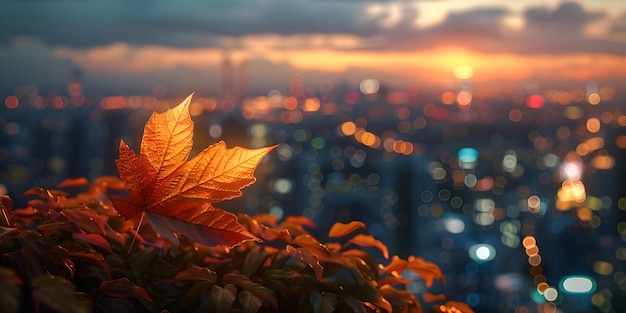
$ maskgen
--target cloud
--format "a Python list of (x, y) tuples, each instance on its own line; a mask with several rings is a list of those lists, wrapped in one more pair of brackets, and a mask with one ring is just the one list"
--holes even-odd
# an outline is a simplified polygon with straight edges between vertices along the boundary
[[(485, 53), (546, 54), (599, 53), (617, 55), (626, 55), (626, 45), (623, 41), (615, 40), (607, 36), (590, 36), (585, 33), (585, 27), (594, 22), (609, 18), (604, 11), (589, 11), (576, 2), (565, 2), (553, 9), (542, 7), (529, 8), (524, 13), (525, 24), (518, 28), (510, 27), (505, 21), (514, 14), (501, 7), (477, 8), (459, 12), (452, 12), (439, 24), (424, 29), (406, 28), (398, 28), (381, 31), (370, 39), (362, 48), (378, 50), (417, 50), (432, 49), (443, 46), (454, 46)], [(613, 29), (621, 29), (617, 21)]]
[(598, 53), (618, 55), (626, 55), (626, 44), (612, 39), (606, 36), (590, 36), (585, 33), (585, 29), (590, 23), (609, 18), (607, 13), (602, 11), (587, 11), (580, 4), (573, 2), (565, 2), (552, 11), (542, 8), (533, 8), (526, 11), (526, 26), (512, 44), (515, 52), (524, 53), (550, 53), (554, 54), (573, 53)]
[(559, 31), (576, 32), (581, 31), (584, 26), (589, 23), (607, 16), (606, 12), (588, 12), (579, 4), (575, 2), (564, 2), (554, 10), (551, 11), (544, 7), (540, 7), (528, 9), (525, 14), (528, 26), (535, 31)]
[[(72, 48), (86, 48), (122, 43), (134, 46), (149, 45), (177, 48), (220, 48), (241, 49), (251, 47), (250, 43), (257, 36), (278, 38), (270, 49), (315, 48), (322, 42), (330, 49), (347, 50), (398, 51), (431, 49), (447, 45), (461, 46), (479, 52), (542, 53), (605, 53), (619, 55), (626, 55), (626, 44), (608, 37), (590, 37), (585, 34), (585, 27), (594, 22), (608, 18), (606, 11), (589, 11), (576, 2), (564, 2), (555, 8), (535, 7), (527, 9), (522, 16), (525, 20), (524, 26), (517, 30), (506, 25), (505, 20), (515, 14), (503, 6), (470, 9), (465, 11), (450, 12), (440, 24), (421, 29), (416, 27), (416, 21), (427, 12), (419, 12), (414, 4), (408, 2), (328, 1), (294, 0), (183, 1), (174, 3), (165, 1), (106, 1), (94, 0), (87, 3), (78, 1), (62, 2), (0, 2), (0, 18), (3, 22), (3, 30), (0, 34), (0, 43), (9, 44), (18, 37), (32, 37), (52, 46), (62, 46)], [(617, 21), (613, 26), (612, 32), (623, 30), (625, 23)]]
[(352, 34), (360, 36), (367, 36), (377, 32), (380, 18), (372, 17), (365, 14), (367, 3), (284, 0), (259, 1), (255, 0), (223, 1), (188, 1), (172, 3), (158, 0), (153, 2), (149, 1), (90, 1), (86, 3), (78, 1), (62, 2), (0, 2), (0, 18), (3, 22), (3, 30), (0, 34), (0, 43), (7, 43), (17, 36), (33, 37), (54, 46), (86, 47), (106, 45), (119, 42), (139, 45), (144, 44), (178, 47), (200, 47), (218, 44), (217, 37), (236, 37), (255, 34), (273, 34), (284, 35), (324, 33), (331, 34)]
[(428, 30), (432, 35), (453, 36), (465, 37), (466, 36), (473, 36), (498, 37), (500, 28), (502, 27), (502, 20), (509, 12), (505, 8), (480, 8), (463, 12), (454, 12), (448, 15), (445, 21), (440, 25), (434, 26)]
[(619, 17), (614, 20), (610, 28), (611, 33), (615, 34), (619, 34), (626, 35), (626, 12)]

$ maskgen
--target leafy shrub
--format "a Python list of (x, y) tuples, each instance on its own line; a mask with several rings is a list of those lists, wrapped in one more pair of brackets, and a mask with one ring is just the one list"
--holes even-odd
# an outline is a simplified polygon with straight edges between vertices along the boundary
[[(208, 147), (191, 161), (187, 161), (193, 129), (187, 110), (190, 96), (181, 105), (162, 114), (155, 113), (147, 123), (140, 154), (136, 155), (122, 142), (117, 163), (121, 178), (101, 177), (89, 184), (86, 179), (68, 179), (57, 188), (83, 189), (74, 195), (58, 190), (35, 188), (26, 191), (22, 196), (34, 197), (25, 208), (13, 208), (13, 200), (7, 196), (0, 196), (0, 219), (4, 225), (0, 227), (0, 312), (273, 312), (422, 312), (422, 302), (405, 288), (411, 281), (401, 274), (410, 270), (430, 288), (436, 280), (443, 282), (443, 275), (438, 266), (419, 257), (410, 257), (406, 260), (393, 256), (387, 265), (378, 264), (361, 247), (375, 247), (389, 260), (387, 246), (366, 232), (366, 225), (358, 221), (334, 224), (327, 235), (331, 241), (323, 243), (306, 231), (315, 224), (303, 216), (290, 216), (281, 221), (270, 215), (249, 216), (245, 214), (236, 216), (212, 206), (212, 202), (237, 197), (240, 189), (254, 182), (252, 173), (258, 163), (273, 147), (251, 150), (239, 148), (226, 149), (223, 143)], [(435, 312), (473, 312), (465, 303), (450, 301), (432, 307)], [(421, 294), (424, 302), (444, 302), (445, 295)]]
[[(25, 208), (13, 209), (11, 199), (4, 195), (0, 199), (0, 209), (11, 227), (0, 227), (0, 277), (2, 312), (51, 310), (58, 312), (199, 312), (421, 312), (420, 301), (402, 287), (411, 282), (400, 274), (405, 270), (414, 271), (430, 287), (435, 280), (444, 280), (438, 266), (415, 256), (405, 260), (394, 255), (386, 266), (378, 264), (359, 246), (376, 247), (385, 256), (388, 250), (384, 244), (364, 232), (366, 227), (362, 222), (337, 223), (329, 230), (329, 237), (335, 241), (323, 244), (305, 229), (314, 226), (312, 221), (300, 216), (289, 217), (280, 222), (272, 215), (249, 216), (241, 213), (238, 218), (248, 231), (264, 241), (246, 241), (232, 248), (223, 245), (205, 246), (179, 235), (180, 245), (174, 246), (144, 222), (135, 232), (138, 219), (124, 220), (113, 208), (107, 197), (101, 192), (105, 189), (124, 188), (122, 182), (113, 176), (95, 180), (86, 191), (72, 197), (61, 191), (35, 188), (23, 193), (37, 197)], [(448, 302), (446, 308), (456, 307), (463, 312), (472, 312), (462, 303)], [(442, 301), (443, 297), (426, 294), (426, 300)]]

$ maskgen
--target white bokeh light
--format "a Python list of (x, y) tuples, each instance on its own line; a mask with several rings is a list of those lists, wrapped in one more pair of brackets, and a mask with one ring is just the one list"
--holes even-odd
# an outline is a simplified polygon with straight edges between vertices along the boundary
[(469, 249), (469, 254), (470, 258), (478, 263), (482, 263), (493, 260), (496, 255), (496, 251), (493, 246), (489, 244), (482, 243), (480, 244), (476, 244), (472, 245)]

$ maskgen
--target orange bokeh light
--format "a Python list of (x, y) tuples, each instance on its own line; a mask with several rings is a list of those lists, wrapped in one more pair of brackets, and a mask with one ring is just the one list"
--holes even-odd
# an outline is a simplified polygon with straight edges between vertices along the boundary
[(446, 105), (450, 105), (454, 103), (456, 97), (454, 93), (451, 91), (447, 91), (442, 94), (440, 99), (442, 103)]
[(531, 248), (534, 246), (536, 246), (536, 239), (532, 236), (526, 236), (522, 241), (523, 246), (527, 249)]
[(543, 107), (545, 100), (541, 95), (534, 94), (527, 97), (525, 102), (527, 107), (536, 109), (539, 108)]
[(349, 136), (355, 134), (357, 128), (354, 122), (349, 121), (344, 123), (341, 126), (341, 131), (344, 135)]
[(294, 97), (288, 97), (284, 99), (283, 106), (288, 110), (294, 110), (297, 108), (298, 102), (296, 98)]
[(19, 103), (19, 99), (15, 96), (11, 95), (6, 97), (4, 102), (6, 107), (10, 109), (14, 109), (18, 107)]
[(466, 107), (470, 105), (472, 100), (472, 93), (468, 91), (464, 90), (458, 93), (456, 99), (457, 97), (457, 103), (462, 107)]
[(591, 133), (596, 133), (600, 130), (601, 124), (599, 119), (594, 117), (590, 118), (589, 118), (586, 123), (586, 129)]
[(513, 122), (519, 122), (522, 118), (522, 112), (518, 109), (512, 109), (509, 113), (509, 119)]

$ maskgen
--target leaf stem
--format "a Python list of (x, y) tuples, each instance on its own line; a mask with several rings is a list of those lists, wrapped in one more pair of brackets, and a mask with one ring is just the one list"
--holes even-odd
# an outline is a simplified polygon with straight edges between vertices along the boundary
[(4, 208), (0, 211), (2, 211), (2, 214), (7, 227), (11, 227), (11, 225), (9, 221), (8, 217)]
[(145, 212), (142, 212), (142, 214), (138, 223), (136, 227), (136, 231), (135, 232), (132, 240), (127, 253), (127, 256), (129, 256), (135, 241), (138, 235), (138, 232), (140, 228), (142, 223), (145, 216)]

